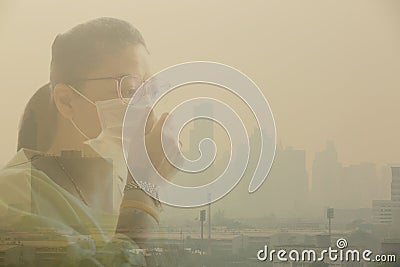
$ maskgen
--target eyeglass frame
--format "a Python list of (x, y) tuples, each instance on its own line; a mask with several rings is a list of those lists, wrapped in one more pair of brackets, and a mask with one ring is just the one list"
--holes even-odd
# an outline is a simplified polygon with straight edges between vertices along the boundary
[(146, 82), (146, 80), (140, 79), (138, 75), (127, 74), (116, 77), (103, 77), (91, 78), (77, 79), (70, 82), (74, 82), (92, 81), (101, 80), (112, 80), (117, 81), (117, 92), (118, 96), (123, 103), (127, 105), (129, 104), (123, 99), (125, 99), (122, 95), (121, 88), (123, 79), (124, 79), (127, 77), (132, 77), (137, 78), (141, 81), (140, 84), (134, 93)]

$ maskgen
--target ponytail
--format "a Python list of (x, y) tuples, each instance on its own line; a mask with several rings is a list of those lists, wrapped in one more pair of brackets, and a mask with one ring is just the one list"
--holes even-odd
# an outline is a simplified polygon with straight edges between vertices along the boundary
[(17, 151), (23, 148), (46, 152), (50, 147), (54, 138), (57, 121), (57, 117), (58, 111), (52, 98), (52, 93), (50, 83), (48, 83), (40, 88), (30, 99), (25, 109), (20, 123), (17, 146)]

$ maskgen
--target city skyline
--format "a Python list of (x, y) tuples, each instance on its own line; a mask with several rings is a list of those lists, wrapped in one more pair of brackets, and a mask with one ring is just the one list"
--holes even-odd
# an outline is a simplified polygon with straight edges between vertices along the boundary
[[(210, 60), (230, 65), (240, 70), (256, 82), (268, 100), (276, 121), (278, 142), (283, 144), (305, 149), (310, 155), (324, 148), (326, 140), (335, 140), (341, 163), (350, 164), (361, 162), (372, 162), (382, 164), (399, 162), (398, 157), (400, 128), (394, 123), (400, 108), (396, 101), (400, 93), (398, 89), (400, 65), (398, 18), (398, 3), (392, 2), (359, 1), (342, 3), (330, 2), (319, 2), (312, 5), (298, 2), (289, 6), (281, 2), (256, 1), (246, 6), (246, 13), (239, 2), (231, 3), (230, 12), (225, 12), (226, 4), (211, 2), (208, 4), (182, 3), (173, 1), (168, 4), (162, 4), (162, 9), (169, 12), (156, 12), (158, 20), (147, 13), (154, 8), (151, 3), (125, 3), (124, 8), (100, 3), (96, 11), (87, 4), (66, 4), (55, 10), (46, 1), (39, 4), (27, 3), (6, 2), (0, 12), (2, 20), (1, 29), (3, 38), (0, 47), (5, 64), (0, 66), (7, 77), (0, 81), (1, 92), (0, 105), (3, 111), (1, 117), (3, 125), (0, 162), (4, 164), (15, 154), (17, 133), (20, 117), (28, 100), (39, 87), (49, 81), (50, 45), (57, 34), (66, 30), (72, 26), (94, 17), (107, 16), (121, 17), (131, 22), (142, 31), (151, 52), (154, 72), (181, 62), (197, 60)], [(64, 16), (64, 10), (77, 10), (68, 16)], [(314, 159), (307, 157), (308, 169)], [(210, 14), (205, 22), (200, 15)], [(182, 7), (186, 12), (179, 12)], [(212, 88), (205, 93), (216, 90)], [(161, 20), (164, 27), (159, 26)], [(191, 30), (186, 29), (191, 24)]]

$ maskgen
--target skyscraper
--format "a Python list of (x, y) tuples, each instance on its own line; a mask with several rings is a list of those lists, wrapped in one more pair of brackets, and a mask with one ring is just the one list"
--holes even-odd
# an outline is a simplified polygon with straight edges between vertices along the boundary
[(400, 223), (400, 165), (395, 165), (391, 167), (392, 172), (391, 191), (391, 200), (377, 200), (373, 201), (373, 210), (374, 222), (378, 224), (384, 224), (392, 226), (391, 231), (391, 236), (396, 235), (400, 236), (400, 231), (399, 227)]
[(400, 166), (393, 166), (391, 167), (392, 173), (391, 192), (391, 200), (394, 201), (400, 201)]
[[(202, 139), (207, 138), (214, 139), (214, 123), (212, 120), (208, 120), (204, 118), (205, 119), (197, 119), (193, 121), (193, 128), (190, 132), (190, 138), (189, 157), (193, 158), (197, 158), (200, 156), (198, 152), (198, 147), (199, 143)], [(213, 118), (213, 108), (212, 104), (205, 103), (194, 107), (194, 117), (199, 116), (205, 116)]]

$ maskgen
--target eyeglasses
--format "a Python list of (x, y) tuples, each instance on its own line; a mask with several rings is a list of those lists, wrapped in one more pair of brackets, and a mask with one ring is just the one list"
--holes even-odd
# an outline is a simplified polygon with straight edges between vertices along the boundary
[(118, 96), (122, 101), (123, 103), (128, 104), (130, 100), (140, 87), (143, 85), (144, 89), (139, 91), (141, 95), (137, 98), (141, 99), (146, 96), (153, 97), (157, 95), (159, 90), (158, 91), (157, 86), (151, 86), (153, 85), (143, 80), (139, 77), (134, 75), (127, 74), (129, 75), (125, 75), (118, 77), (106, 77), (90, 78), (74, 80), (77, 82), (84, 81), (94, 81), (109, 80), (113, 80), (117, 83), (115, 83)]

